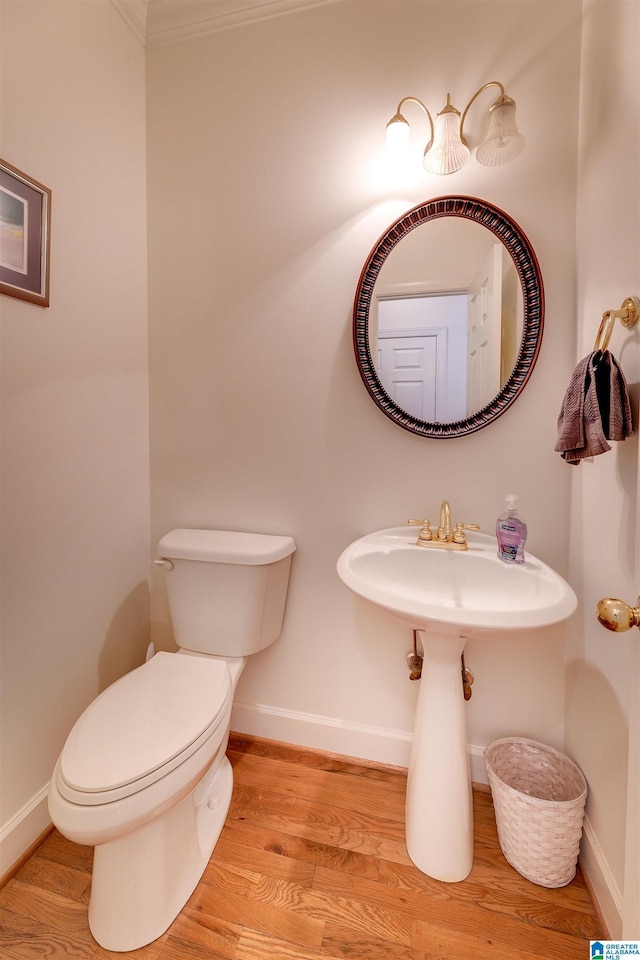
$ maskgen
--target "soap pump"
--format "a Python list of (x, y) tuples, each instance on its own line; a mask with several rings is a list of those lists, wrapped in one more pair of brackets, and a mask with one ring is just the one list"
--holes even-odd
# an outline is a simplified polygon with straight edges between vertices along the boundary
[(518, 499), (516, 495), (510, 494), (505, 497), (505, 511), (501, 514), (496, 523), (496, 533), (498, 544), (497, 554), (500, 559), (506, 562), (524, 563), (524, 547), (527, 536), (527, 526), (517, 512)]

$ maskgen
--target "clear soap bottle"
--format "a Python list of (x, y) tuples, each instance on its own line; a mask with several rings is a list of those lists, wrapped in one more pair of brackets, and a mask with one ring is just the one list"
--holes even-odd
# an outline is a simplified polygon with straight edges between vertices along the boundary
[(524, 563), (524, 548), (527, 537), (527, 525), (517, 513), (518, 497), (512, 494), (505, 497), (505, 511), (501, 514), (496, 523), (496, 533), (498, 544), (497, 554), (500, 559), (506, 562)]

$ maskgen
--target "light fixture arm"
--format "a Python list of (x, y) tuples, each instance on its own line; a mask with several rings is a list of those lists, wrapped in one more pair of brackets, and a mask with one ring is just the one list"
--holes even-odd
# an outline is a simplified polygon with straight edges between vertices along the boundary
[(401, 111), (405, 103), (411, 102), (417, 104), (424, 112), (429, 120), (430, 130), (430, 138), (426, 148), (425, 149), (425, 153), (429, 150), (433, 142), (434, 136), (434, 126), (431, 114), (425, 104), (418, 98), (411, 96), (407, 96), (400, 101), (397, 108), (396, 114), (389, 123), (399, 120), (406, 122), (406, 121)]
[(462, 115), (460, 127), (460, 134), (462, 142), (468, 146), (468, 144), (464, 136), (464, 124), (468, 111), (478, 96), (491, 86), (497, 86), (500, 90), (500, 97), (494, 102), (496, 103), (505, 102), (511, 99), (506, 96), (504, 86), (499, 81), (490, 81), (481, 86), (474, 94), (466, 106)]

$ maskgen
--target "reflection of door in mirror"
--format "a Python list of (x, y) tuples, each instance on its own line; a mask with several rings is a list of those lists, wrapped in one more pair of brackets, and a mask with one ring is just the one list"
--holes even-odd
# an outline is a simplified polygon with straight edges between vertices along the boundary
[(383, 298), (378, 301), (378, 342), (377, 371), (384, 388), (397, 405), (417, 418), (429, 421), (453, 421), (465, 416), (467, 313), (467, 300), (461, 293), (442, 296), (427, 295)]
[(466, 410), (467, 415), (483, 408), (500, 391), (502, 288), (502, 244), (494, 243), (489, 250), (480, 269), (470, 284), (468, 295), (467, 362)]
[(400, 409), (425, 422), (452, 423), (480, 411), (499, 393), (514, 367), (521, 338), (523, 316), (521, 291), (513, 260), (491, 232), (476, 223), (446, 220), (433, 222), (410, 235), (388, 256), (375, 285), (369, 319), (369, 338), (377, 374), (386, 393)]

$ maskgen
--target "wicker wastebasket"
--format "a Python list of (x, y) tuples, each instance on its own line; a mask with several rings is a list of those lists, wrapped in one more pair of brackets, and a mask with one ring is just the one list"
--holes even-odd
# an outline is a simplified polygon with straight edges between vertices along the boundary
[(555, 749), (532, 740), (521, 738), (505, 738), (493, 742), (484, 751), (493, 800), (501, 849), (508, 862), (525, 878), (541, 886), (552, 888), (567, 885), (575, 875), (588, 786), (581, 771), (571, 760)]

